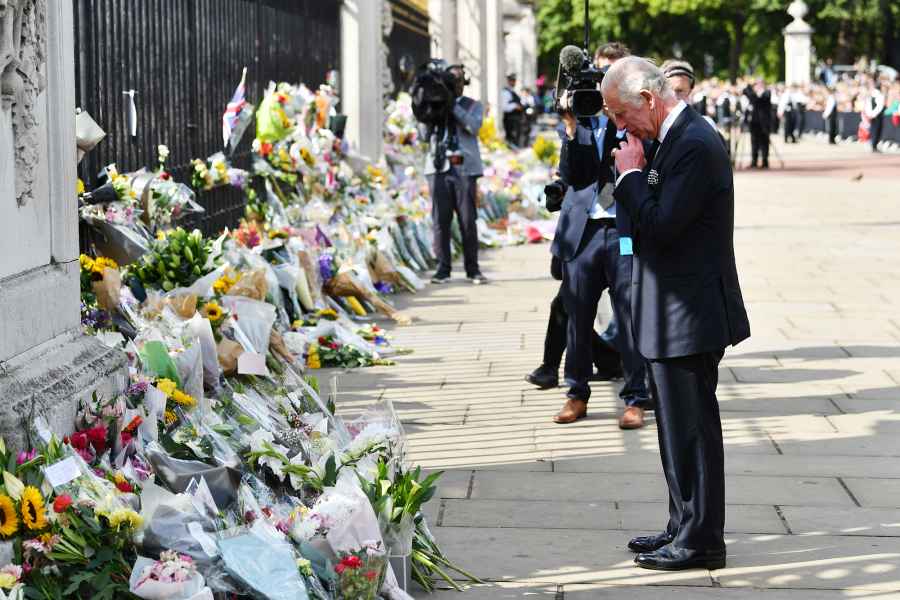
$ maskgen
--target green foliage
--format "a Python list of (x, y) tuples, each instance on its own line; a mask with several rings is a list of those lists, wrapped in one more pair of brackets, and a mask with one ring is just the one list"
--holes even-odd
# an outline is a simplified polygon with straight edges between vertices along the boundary
[[(792, 19), (786, 12), (787, 3), (780, 0), (590, 0), (591, 52), (606, 41), (620, 41), (629, 46), (635, 53), (661, 61), (679, 54), (693, 65), (699, 77), (734, 77), (750, 72), (763, 75), (772, 80), (783, 79), (783, 29)], [(882, 57), (892, 52), (897, 61), (897, 25), (900, 21), (900, 4), (894, 0), (808, 0), (810, 10), (806, 20), (815, 28), (814, 43), (819, 57), (835, 57), (836, 62), (851, 62), (860, 54)], [(582, 0), (537, 0), (539, 71), (555, 77), (560, 49), (567, 44), (582, 45), (584, 8)], [(706, 63), (709, 57), (712, 63), (711, 70)]]

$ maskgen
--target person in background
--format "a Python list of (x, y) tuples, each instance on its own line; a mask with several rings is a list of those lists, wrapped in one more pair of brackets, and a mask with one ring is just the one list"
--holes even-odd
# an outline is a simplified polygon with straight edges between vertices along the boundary
[(525, 107), (521, 98), (515, 90), (517, 81), (516, 73), (512, 73), (507, 76), (507, 85), (503, 89), (501, 93), (501, 108), (503, 115), (503, 124), (507, 143), (511, 146), (519, 147), (520, 133), (524, 117)]
[(771, 95), (763, 80), (759, 79), (752, 86), (748, 84), (742, 93), (750, 100), (750, 112), (749, 119), (751, 139), (751, 169), (758, 168), (758, 158), (761, 158), (761, 169), (769, 169), (769, 141), (772, 108)]
[[(446, 127), (444, 140), (437, 140), (437, 133), (433, 134), (424, 172), (428, 179), (431, 196), (435, 252), (438, 259), (438, 267), (430, 282), (437, 284), (448, 283), (451, 277), (451, 229), (454, 212), (457, 217), (463, 241), (464, 265), (469, 282), (477, 285), (488, 282), (480, 270), (478, 261), (477, 210), (477, 179), (482, 175), (483, 167), (479, 144), (478, 135), (484, 119), (484, 109), (480, 102), (464, 95), (464, 87), (468, 82), (463, 65), (453, 65), (446, 69), (454, 78), (456, 98), (453, 113), (455, 128)], [(454, 128), (458, 151), (454, 155), (448, 152), (440, 166), (435, 165), (435, 154), (440, 144), (452, 144)]]
[(833, 87), (829, 89), (829, 91), (823, 111), (823, 118), (826, 124), (826, 129), (828, 136), (829, 144), (836, 145), (837, 127), (837, 117), (838, 117), (836, 93)]
[(874, 80), (864, 103), (864, 114), (870, 121), (870, 136), (872, 151), (876, 153), (881, 152), (878, 147), (882, 137), (885, 108), (885, 91), (882, 91), (878, 80)]
[(786, 89), (781, 96), (777, 112), (779, 118), (783, 123), (784, 143), (797, 143), (797, 138), (795, 134), (796, 124), (796, 105), (794, 99), (797, 86), (793, 85)]

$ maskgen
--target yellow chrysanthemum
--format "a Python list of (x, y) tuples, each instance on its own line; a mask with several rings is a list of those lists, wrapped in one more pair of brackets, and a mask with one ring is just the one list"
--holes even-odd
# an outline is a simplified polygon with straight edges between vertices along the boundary
[(122, 525), (126, 525), (134, 529), (140, 528), (143, 523), (143, 519), (136, 511), (129, 509), (118, 509), (108, 515), (110, 526), (118, 530)]
[(300, 155), (303, 160), (309, 167), (313, 167), (315, 164), (315, 158), (312, 154), (309, 149), (304, 147), (300, 149)]
[(213, 289), (218, 294), (226, 294), (233, 285), (238, 281), (239, 277), (231, 276), (227, 274), (224, 274), (213, 283)]
[(47, 527), (46, 510), (43, 497), (38, 489), (32, 486), (26, 486), (22, 494), (21, 501), (21, 507), (22, 519), (27, 528), (33, 530), (39, 530)]
[(76, 185), (76, 192), (79, 196), (84, 194), (85, 192), (85, 185), (83, 181), (79, 178), (77, 178)]
[(171, 425), (177, 421), (177, 415), (173, 411), (169, 410), (164, 410), (164, 418), (166, 425)]
[(193, 408), (196, 404), (196, 400), (194, 397), (179, 390), (175, 390), (171, 397), (174, 402), (181, 406), (188, 408)]
[(16, 511), (15, 506), (11, 498), (5, 494), (0, 494), (0, 536), (7, 538), (12, 536), (18, 531), (19, 525), (18, 517)]
[(94, 261), (89, 255), (81, 254), (79, 258), (80, 264), (82, 269), (88, 271), (92, 271), (94, 266)]
[(97, 273), (102, 273), (105, 268), (118, 269), (118, 265), (116, 261), (110, 258), (106, 257), (97, 257), (93, 263), (92, 270)]
[(161, 378), (156, 383), (156, 387), (168, 397), (171, 397), (176, 390), (177, 386), (175, 382), (171, 380), (166, 378)]
[(223, 309), (216, 303), (216, 302), (212, 301), (205, 304), (202, 309), (202, 314), (208, 319), (213, 322), (217, 322), (223, 317), (224, 313)]

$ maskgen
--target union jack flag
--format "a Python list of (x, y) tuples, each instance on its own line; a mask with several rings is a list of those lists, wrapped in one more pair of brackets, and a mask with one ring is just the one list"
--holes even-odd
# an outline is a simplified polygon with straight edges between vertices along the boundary
[(245, 96), (245, 84), (247, 69), (246, 66), (243, 71), (241, 80), (231, 100), (228, 104), (223, 115), (223, 130), (222, 128), (224, 147), (228, 147), (229, 141), (237, 123), (240, 115), (247, 103)]

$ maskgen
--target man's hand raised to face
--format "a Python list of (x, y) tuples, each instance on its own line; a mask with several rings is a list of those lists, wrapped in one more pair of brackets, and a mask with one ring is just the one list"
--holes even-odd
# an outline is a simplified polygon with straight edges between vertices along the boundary
[(612, 154), (615, 160), (616, 168), (619, 173), (623, 173), (629, 170), (642, 170), (646, 164), (643, 146), (639, 139), (628, 133), (624, 144), (619, 147), (612, 150)]

